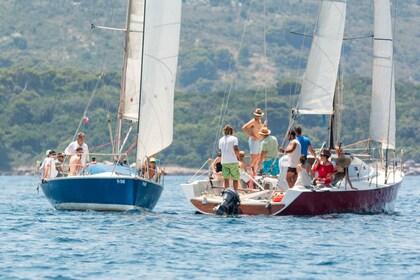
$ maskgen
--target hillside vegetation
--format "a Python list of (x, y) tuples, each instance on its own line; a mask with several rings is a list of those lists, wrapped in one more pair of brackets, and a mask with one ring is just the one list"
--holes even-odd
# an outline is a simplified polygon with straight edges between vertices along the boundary
[[(93, 26), (125, 27), (126, 1), (115, 0), (75, 1), (23, 0), (2, 0), (0, 13), (0, 151), (3, 156), (0, 166), (1, 171), (14, 169), (20, 166), (32, 166), (50, 147), (62, 151), (72, 139), (79, 123), (88, 136), (86, 140), (93, 151), (109, 154), (111, 146), (99, 147), (109, 141), (109, 123), (114, 129), (119, 88), (121, 63), (123, 55), (123, 32), (102, 30)], [(239, 128), (252, 117), (252, 111), (257, 107), (266, 108), (270, 127), (281, 142), (285, 133), (292, 103), (305, 67), (312, 36), (316, 18), (318, 0), (269, 0), (261, 1), (239, 0), (183, 0), (181, 39), (175, 106), (175, 132), (173, 145), (161, 154), (166, 164), (193, 167), (201, 166), (207, 157), (214, 155), (215, 142), (223, 125), (230, 122), (237, 131), (241, 149), (247, 150), (246, 138)], [(393, 13), (397, 19), (395, 26), (395, 69), (397, 80), (398, 149), (405, 148), (407, 158), (420, 161), (419, 148), (420, 126), (418, 122), (420, 67), (416, 41), (420, 36), (418, 25), (419, 0), (397, 1), (398, 6), (393, 6)], [(343, 118), (342, 141), (345, 145), (368, 137), (369, 104), (370, 98), (371, 38), (345, 40), (343, 47), (342, 72), (345, 79), (345, 94)], [(345, 33), (346, 38), (370, 36), (372, 32), (372, 0), (348, 0), (348, 17)], [(326, 140), (327, 120), (322, 117), (303, 117), (298, 120), (304, 127), (304, 132), (312, 138), (314, 146), (319, 146)], [(226, 117), (220, 124), (220, 106), (225, 100), (228, 88), (232, 90)], [(92, 92), (94, 97), (87, 112), (89, 123), (80, 122)], [(264, 94), (267, 89), (267, 102)]]
[[(46, 71), (35, 71), (28, 68), (10, 71), (0, 70), (0, 139), (0, 149), (3, 159), (0, 163), (0, 170), (5, 171), (21, 166), (30, 166), (43, 157), (46, 150), (51, 149), (62, 151), (72, 139), (84, 113), (85, 105), (94, 90), (95, 94), (87, 113), (89, 120), (88, 124), (82, 123), (81, 130), (87, 134), (87, 142), (94, 153), (111, 153), (110, 146), (100, 147), (109, 141), (108, 119), (113, 128), (116, 121), (116, 106), (119, 96), (119, 74), (111, 73), (105, 74), (102, 78), (72, 69), (64, 69), (58, 72)], [(298, 85), (287, 79), (279, 82), (267, 91), (267, 108), (264, 92), (259, 90), (233, 91), (230, 96), (227, 113), (221, 124), (219, 117), (221, 112), (220, 105), (227, 101), (225, 92), (214, 92), (206, 94), (195, 92), (177, 92), (175, 100), (175, 120), (174, 143), (160, 155), (166, 165), (178, 165), (186, 167), (197, 167), (202, 165), (206, 159), (214, 154), (215, 145), (221, 131), (221, 125), (232, 124), (240, 141), (240, 149), (247, 150), (246, 135), (240, 130), (241, 126), (251, 118), (255, 107), (265, 108), (270, 128), (281, 144), (286, 130), (291, 108), (290, 101)], [(355, 76), (348, 79), (345, 92), (341, 143), (345, 145), (368, 138), (368, 126), (370, 103), (370, 80), (362, 77)], [(397, 84), (397, 151), (403, 148), (406, 152), (406, 158), (420, 161), (420, 152), (418, 145), (420, 138), (420, 127), (418, 123), (418, 110), (420, 102), (412, 93), (420, 91), (420, 86), (404, 82)], [(305, 133), (311, 137), (314, 147), (319, 147), (327, 138), (328, 119), (321, 117), (306, 116), (298, 118), (298, 123), (303, 125)], [(132, 154), (128, 159), (132, 161)]]
[[(291, 32), (312, 35), (317, 14), (317, 0), (269, 0), (261, 1), (239, 0), (183, 0), (181, 44), (177, 87), (182, 91), (187, 90), (208, 92), (222, 89), (221, 82), (230, 81), (229, 69), (236, 69), (236, 86), (243, 88), (253, 88), (264, 85), (274, 86), (277, 81), (286, 77), (298, 77), (302, 75), (312, 37), (292, 34)], [(125, 1), (115, 0), (75, 1), (24, 0), (20, 1), (2, 0), (0, 12), (0, 52), (0, 67), (9, 68), (26, 67), (50, 70), (70, 67), (88, 71), (100, 71), (103, 67), (107, 71), (119, 71), (122, 59), (123, 39), (123, 32), (91, 29), (91, 25), (124, 28), (126, 11)], [(418, 0), (397, 1), (392, 11), (395, 17), (395, 51), (397, 79), (416, 82), (420, 82), (420, 63), (416, 41), (420, 36), (419, 22), (420, 6)], [(371, 38), (345, 40), (343, 47), (345, 57), (343, 70), (349, 75), (369, 76), (370, 72)], [(353, 0), (348, 2), (345, 38), (369, 36), (373, 34), (372, 0)]]

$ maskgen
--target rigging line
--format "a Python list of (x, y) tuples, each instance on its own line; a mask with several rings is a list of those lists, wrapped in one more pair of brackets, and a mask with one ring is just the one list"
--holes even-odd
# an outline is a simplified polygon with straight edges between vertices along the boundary
[[(294, 107), (298, 108), (299, 105), (298, 102), (299, 99), (298, 88), (300, 92), (301, 86), (296, 86), (298, 85), (302, 85), (303, 80), (305, 73), (304, 71), (302, 75), (300, 75), (298, 70), (298, 74), (296, 77), (294, 91), (289, 93), (289, 101), (291, 105), (292, 109)], [(305, 39), (306, 38), (304, 35), (302, 42), (300, 51), (301, 55), (300, 54), (298, 65), (298, 69), (302, 69), (302, 62), (304, 53)], [(306, 9), (306, 14), (305, 25), (304, 34), (306, 34), (308, 28), (309, 22), (310, 2), (309, 4), (307, 0), (306, 4), (307, 10)], [(313, 34), (315, 34), (317, 24), (319, 17), (321, 6), (319, 5), (316, 21), (314, 27)], [(287, 131), (286, 133), (286, 138), (287, 136)]]
[[(105, 62), (107, 56), (107, 52), (109, 47), (109, 44), (108, 44), (110, 36), (106, 36), (105, 43), (105, 49), (102, 57), (102, 61), (100, 69), (100, 74), (95, 86), (93, 90), (92, 91), (90, 98), (86, 106), (83, 114), (79, 122), (79, 124), (77, 128), (73, 137), (73, 141), (75, 140), (78, 132), (82, 124), (84, 117), (86, 114), (94, 97), (95, 96), (100, 84), (103, 80), (104, 76)], [(113, 3), (111, 11), (111, 22), (113, 21), (114, 15), (115, 5), (115, 1), (113, 1)], [(109, 29), (108, 31), (108, 35), (109, 35), (111, 31)]]
[[(240, 37), (238, 49), (236, 58), (234, 61), (235, 63), (231, 72), (230, 73), (232, 77), (231, 81), (225, 90), (221, 108), (221, 112), (220, 112), (218, 124), (214, 142), (215, 144), (212, 157), (214, 157), (217, 143), (217, 141), (221, 136), (221, 132), (222, 124), (224, 121), (226, 114), (229, 102), (230, 97), (235, 79), (235, 75), (233, 75), (237, 72), (239, 56), (241, 50), (245, 35), (248, 21), (250, 16), (250, 12), (252, 5), (253, 0), (250, 0), (250, 3), (248, 7), (247, 15), (244, 26), (243, 25), (242, 33)], [(239, 12), (239, 18), (240, 16), (241, 12), (240, 14)]]
[(268, 98), (266, 80), (267, 73), (266, 72), (266, 67), (268, 66), (267, 53), (267, 42), (266, 17), (266, 0), (264, 0), (263, 7), (264, 5), (263, 13), (264, 11), (263, 22), (263, 43), (264, 55), (264, 59), (265, 67), (263, 67), (263, 85), (264, 89), (265, 105), (265, 118), (268, 124)]

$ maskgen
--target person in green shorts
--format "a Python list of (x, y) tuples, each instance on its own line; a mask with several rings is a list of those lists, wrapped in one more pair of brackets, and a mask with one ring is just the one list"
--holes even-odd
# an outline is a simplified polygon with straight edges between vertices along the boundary
[(224, 136), (220, 138), (219, 143), (219, 147), (221, 154), (222, 171), (222, 175), (224, 179), (224, 187), (225, 189), (229, 187), (229, 179), (232, 178), (234, 190), (237, 191), (238, 187), (238, 181), (240, 177), (239, 167), (238, 163), (240, 156), (239, 154), (238, 141), (237, 137), (234, 136), (234, 130), (232, 126), (226, 125), (223, 130)]

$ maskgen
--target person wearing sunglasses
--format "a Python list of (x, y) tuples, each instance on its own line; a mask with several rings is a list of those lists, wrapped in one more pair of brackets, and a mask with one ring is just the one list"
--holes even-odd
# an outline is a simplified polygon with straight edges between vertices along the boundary
[(318, 158), (318, 157), (315, 158), (316, 162), (312, 169), (313, 172), (318, 172), (318, 176), (316, 180), (316, 184), (318, 185), (322, 185), (327, 186), (331, 184), (334, 173), (334, 167), (332, 163), (328, 160), (331, 155), (330, 151), (328, 150), (323, 150), (320, 155), (322, 157)]
[(58, 171), (56, 169), (55, 163), (56, 155), (57, 155), (55, 151), (50, 149), (48, 157), (45, 159), (43, 164), (44, 166), (42, 174), (42, 183), (45, 183), (48, 179), (53, 178), (54, 178), (58, 175)]

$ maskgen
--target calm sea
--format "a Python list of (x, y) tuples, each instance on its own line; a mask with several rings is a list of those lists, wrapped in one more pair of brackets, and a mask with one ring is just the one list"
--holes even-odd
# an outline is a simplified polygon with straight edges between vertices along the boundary
[(187, 177), (177, 176), (165, 178), (165, 190), (153, 213), (130, 212), (126, 213), (110, 213), (54, 211), (41, 192), (37, 194), (35, 177), (0, 177), (0, 279), (257, 279), (420, 279), (420, 250), (419, 219), (420, 177), (406, 177), (397, 201), (395, 214), (362, 215), (348, 214), (311, 217), (221, 217), (196, 215), (185, 199), (179, 186)]

